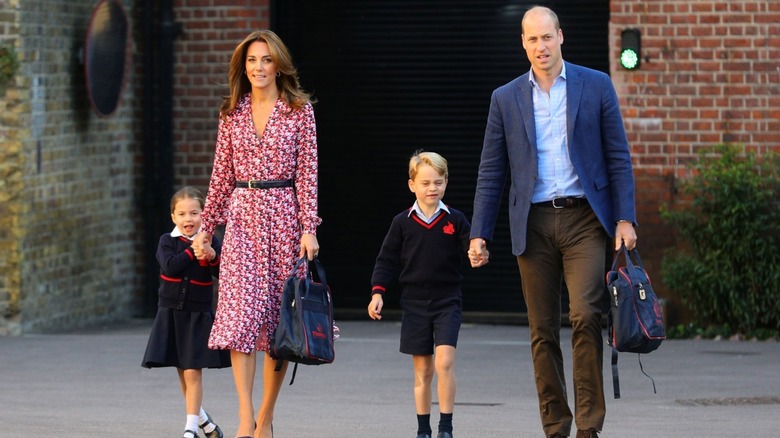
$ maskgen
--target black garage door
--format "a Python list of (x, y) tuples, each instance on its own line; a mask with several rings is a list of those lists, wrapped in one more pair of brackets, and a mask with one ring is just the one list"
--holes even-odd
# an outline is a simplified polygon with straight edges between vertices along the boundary
[[(272, 5), (272, 27), (291, 48), (305, 88), (315, 94), (320, 156), (320, 212), (324, 221), (318, 232), (322, 249), (321, 258), (327, 269), (338, 309), (365, 309), (368, 302), (373, 263), (392, 216), (412, 205), (414, 198), (407, 188), (407, 161), (413, 151), (420, 148), (441, 153), (450, 161), (450, 182), (444, 201), (471, 216), (473, 192), (491, 91), (531, 68), (520, 43), (520, 19), (531, 2), (432, 0), (423, 1), (349, 0), (326, 2), (319, 0), (282, 0)], [(509, 243), (506, 206), (499, 217), (495, 240), (490, 246), (493, 258), (489, 265), (479, 270), (469, 270), (464, 284), (464, 310), (474, 312), (525, 312), (517, 268)], [(608, 72), (608, 1), (536, 1), (557, 11), (564, 32), (563, 59)], [(393, 309), (397, 294), (390, 294), (387, 306)]]

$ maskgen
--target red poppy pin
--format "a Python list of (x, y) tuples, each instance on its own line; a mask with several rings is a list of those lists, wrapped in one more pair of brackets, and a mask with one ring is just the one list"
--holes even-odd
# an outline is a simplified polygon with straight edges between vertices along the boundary
[(451, 235), (455, 233), (455, 229), (454, 225), (450, 222), (449, 221), (447, 225), (443, 227), (443, 232), (446, 234)]

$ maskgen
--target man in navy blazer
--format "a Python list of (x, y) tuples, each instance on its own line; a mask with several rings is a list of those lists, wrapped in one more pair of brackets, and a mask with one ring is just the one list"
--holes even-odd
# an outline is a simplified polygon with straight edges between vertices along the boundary
[[(615, 90), (607, 74), (563, 61), (560, 48), (564, 37), (556, 15), (551, 9), (536, 6), (528, 10), (522, 19), (522, 42), (532, 66), (531, 71), (496, 89), (492, 95), (475, 193), (469, 255), (474, 268), (488, 263), (487, 241), (492, 240), (507, 172), (511, 179), (508, 202), (513, 253), (517, 256), (528, 315), (536, 383), (543, 429), (547, 437), (569, 437), (574, 419), (577, 426), (577, 438), (597, 437), (603, 426), (606, 409), (603, 388), (602, 298), (605, 288), (605, 262), (611, 237), (617, 250), (624, 243), (630, 250), (636, 246), (635, 188), (630, 154)], [(560, 343), (562, 278), (566, 281), (570, 302), (569, 320), (572, 326), (574, 413), (569, 409)]]

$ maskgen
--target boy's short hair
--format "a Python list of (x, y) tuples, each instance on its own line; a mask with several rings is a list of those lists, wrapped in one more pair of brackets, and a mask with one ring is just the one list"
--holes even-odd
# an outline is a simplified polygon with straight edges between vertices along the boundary
[(412, 156), (409, 162), (409, 176), (411, 180), (414, 180), (418, 172), (419, 166), (424, 164), (430, 166), (446, 179), (448, 179), (448, 167), (447, 160), (436, 152), (425, 152), (422, 150), (417, 150)]

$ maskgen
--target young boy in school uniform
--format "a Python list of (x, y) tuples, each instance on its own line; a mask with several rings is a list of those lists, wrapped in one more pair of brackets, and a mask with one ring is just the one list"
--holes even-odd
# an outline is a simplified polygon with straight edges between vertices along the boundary
[(414, 394), (418, 424), (417, 438), (431, 438), (430, 414), (431, 410), (431, 383), (435, 372), (438, 379), (437, 391), (440, 413), (437, 438), (453, 438), (452, 417), (456, 390), (455, 369), (455, 353), (461, 321), (462, 306), (461, 287), (464, 267), (468, 265), (468, 257), (470, 224), (463, 213), (442, 203), (448, 181), (447, 160), (437, 153), (417, 151), (410, 159), (408, 187), (417, 199), (413, 206), (394, 217), (375, 263), (372, 279), (372, 297), (368, 309), (369, 316), (376, 320), (382, 319), (383, 295), (396, 275), (402, 290), (400, 301), (402, 312), (400, 352), (412, 355), (414, 374)]

